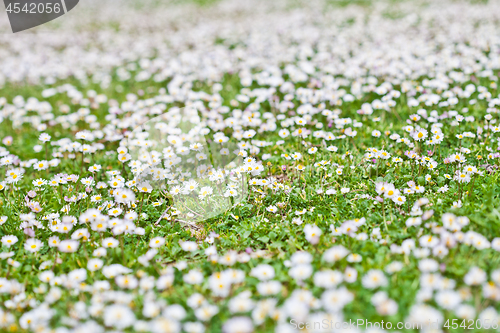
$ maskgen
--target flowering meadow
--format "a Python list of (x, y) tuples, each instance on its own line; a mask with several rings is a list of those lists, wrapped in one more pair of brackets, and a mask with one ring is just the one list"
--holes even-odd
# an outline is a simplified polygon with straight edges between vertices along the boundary
[[(80, 333), (125, 332), (177, 333), (324, 332), (500, 332), (500, 92), (500, 3), (496, 1), (283, 1), (245, 0), (179, 2), (88, 0), (60, 19), (26, 32), (11, 35), (5, 20), (0, 25), (0, 332)], [(367, 320), (376, 326), (344, 326), (343, 322)], [(216, 153), (229, 160), (216, 166)]]

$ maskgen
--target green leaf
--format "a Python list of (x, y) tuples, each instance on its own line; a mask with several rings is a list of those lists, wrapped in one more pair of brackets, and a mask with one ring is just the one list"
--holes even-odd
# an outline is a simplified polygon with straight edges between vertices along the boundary
[(264, 243), (268, 243), (269, 241), (269, 237), (265, 236), (261, 237), (259, 237), (258, 240)]
[(272, 244), (270, 246), (273, 248), (279, 249), (283, 247), (285, 245), (284, 243), (280, 241), (275, 241), (277, 242), (272, 242)]

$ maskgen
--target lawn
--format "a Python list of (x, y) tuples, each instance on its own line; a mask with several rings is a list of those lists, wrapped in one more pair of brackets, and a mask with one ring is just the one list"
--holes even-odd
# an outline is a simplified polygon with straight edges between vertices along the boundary
[(500, 3), (493, 1), (187, 1), (88, 1), (57, 21), (13, 35), (4, 21), (0, 28), (0, 332), (152, 332), (223, 333), (277, 332), (500, 332), (500, 126), (499, 122), (500, 30)]

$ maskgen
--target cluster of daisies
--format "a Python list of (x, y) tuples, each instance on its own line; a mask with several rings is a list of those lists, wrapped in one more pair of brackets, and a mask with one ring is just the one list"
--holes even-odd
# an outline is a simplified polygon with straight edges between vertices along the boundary
[[(0, 327), (0, 332), (101, 332), (202, 333), (301, 332), (339, 332), (344, 322), (405, 323), (427, 332), (446, 332), (457, 327), (496, 332), (500, 327), (500, 215), (497, 202), (500, 196), (500, 108), (499, 79), (500, 73), (499, 4), (462, 1), (373, 3), (338, 6), (330, 1), (299, 2), (297, 7), (286, 1), (220, 1), (200, 8), (192, 4), (163, 4), (147, 0), (139, 6), (108, 1), (88, 1), (77, 16), (16, 35), (0, 34)], [(345, 332), (378, 332), (382, 329), (349, 326)]]

